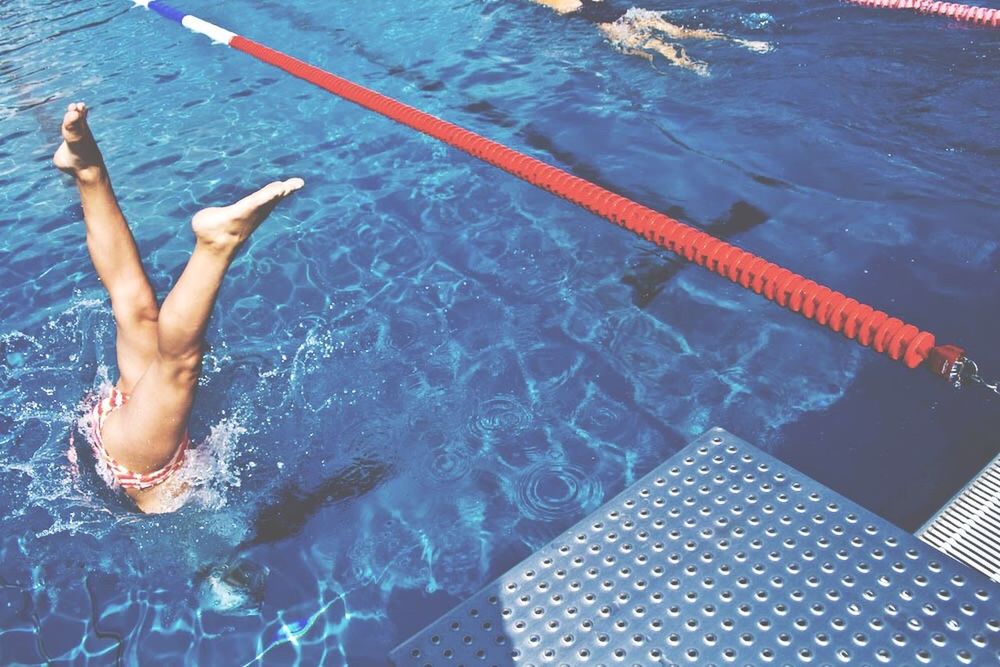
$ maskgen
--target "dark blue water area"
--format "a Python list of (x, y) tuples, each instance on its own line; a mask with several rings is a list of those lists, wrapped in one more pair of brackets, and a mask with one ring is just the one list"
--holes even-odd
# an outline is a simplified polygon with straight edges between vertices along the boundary
[[(910, 371), (488, 166), (117, 0), (91, 3), (51, 0), (0, 4), (0, 605), (0, 664), (384, 665), (388, 650), (565, 529), (712, 425), (723, 426), (898, 525), (913, 531), (997, 451), (1000, 402), (982, 392), (953, 390), (924, 371)], [(965, 346), (986, 372), (1000, 373), (1000, 194), (1000, 124), (996, 112), (1000, 33), (903, 12), (869, 10), (833, 2), (645, 3), (669, 19), (775, 45), (759, 54), (729, 42), (684, 42), (692, 57), (709, 63), (707, 77), (619, 53), (586, 21), (568, 20), (530, 2), (428, 0), (402, 3), (175, 0), (186, 9), (633, 197)], [(76, 191), (49, 165), (65, 105), (80, 98), (92, 105), (91, 119), (154, 285), (164, 295), (192, 249), (189, 216), (279, 177), (302, 176), (308, 185), (265, 223), (231, 270), (209, 329), (209, 351), (191, 430), (198, 446), (188, 471), (195, 491), (176, 514), (142, 518), (101, 484), (76, 426), (85, 397), (115, 377), (113, 324), (107, 298), (89, 263)]]

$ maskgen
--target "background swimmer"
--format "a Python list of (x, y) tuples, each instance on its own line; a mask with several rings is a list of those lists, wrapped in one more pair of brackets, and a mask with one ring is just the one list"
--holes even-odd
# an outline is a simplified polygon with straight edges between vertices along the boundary
[(728, 36), (722, 33), (701, 29), (690, 29), (666, 21), (659, 12), (635, 8), (623, 11), (602, 0), (532, 0), (561, 14), (583, 18), (597, 25), (599, 29), (617, 49), (629, 55), (634, 55), (652, 61), (654, 52), (660, 54), (673, 64), (703, 75), (708, 74), (708, 64), (691, 58), (681, 45), (665, 40), (697, 39), (702, 40), (723, 40), (732, 42), (757, 53), (767, 53), (772, 47), (768, 42), (745, 40)]
[(178, 505), (177, 496), (184, 491), (183, 483), (171, 483), (173, 474), (182, 466), (188, 441), (187, 429), (201, 368), (206, 327), (225, 273), (242, 245), (282, 199), (303, 186), (303, 180), (296, 178), (272, 183), (228, 207), (203, 209), (194, 216), (191, 223), (197, 243), (178, 281), (160, 305), (144, 271), (133, 236), (117, 202), (106, 166), (87, 122), (87, 107), (80, 102), (70, 104), (62, 123), (63, 142), (52, 158), (56, 167), (74, 177), (79, 192), (86, 228), (87, 244), (97, 275), (109, 293), (116, 326), (116, 350), (120, 379), (109, 395), (102, 398), (93, 411), (93, 445), (99, 468), (132, 498), (140, 510), (153, 513), (167, 511)]

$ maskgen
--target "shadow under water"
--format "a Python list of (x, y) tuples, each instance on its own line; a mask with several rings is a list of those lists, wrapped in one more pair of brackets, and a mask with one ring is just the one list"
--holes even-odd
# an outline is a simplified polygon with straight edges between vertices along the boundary
[(313, 488), (302, 488), (292, 482), (278, 490), (273, 499), (258, 510), (253, 520), (251, 536), (235, 547), (231, 557), (209, 563), (198, 570), (191, 581), (204, 608), (230, 615), (250, 615), (258, 612), (265, 599), (270, 568), (256, 562), (244, 554), (253, 546), (280, 541), (294, 536), (323, 508), (329, 505), (364, 495), (378, 486), (392, 475), (393, 469), (391, 465), (373, 458), (359, 458), (339, 470)]
[[(673, 277), (689, 263), (663, 250), (659, 250), (644, 256), (639, 260), (638, 264), (622, 277), (621, 282), (631, 287), (633, 303), (640, 308), (646, 308), (662, 291)], [(767, 213), (745, 201), (738, 201), (732, 205), (727, 215), (712, 222), (701, 229), (721, 240), (727, 240), (738, 234), (748, 231), (766, 222), (770, 217)]]
[(274, 502), (265, 505), (258, 511), (253, 522), (253, 535), (237, 547), (242, 548), (264, 543), (279, 541), (297, 534), (311, 518), (325, 506), (345, 500), (362, 496), (375, 488), (390, 477), (394, 470), (390, 464), (373, 458), (358, 458), (313, 488), (304, 490), (292, 482), (276, 492)]

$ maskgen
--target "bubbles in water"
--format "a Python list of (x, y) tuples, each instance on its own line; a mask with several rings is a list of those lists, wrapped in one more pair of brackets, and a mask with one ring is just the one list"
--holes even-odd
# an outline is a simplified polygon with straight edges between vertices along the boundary
[(603, 496), (603, 491), (599, 481), (592, 479), (578, 466), (555, 460), (543, 460), (525, 470), (513, 483), (514, 501), (523, 516), (529, 519), (543, 521), (555, 520), (565, 516), (576, 516), (597, 507)]

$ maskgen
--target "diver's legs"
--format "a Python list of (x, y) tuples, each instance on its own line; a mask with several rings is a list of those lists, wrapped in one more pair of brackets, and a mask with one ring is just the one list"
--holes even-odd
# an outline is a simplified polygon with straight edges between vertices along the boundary
[(643, 48), (657, 52), (667, 59), (672, 64), (687, 69), (703, 76), (708, 75), (708, 64), (702, 61), (698, 61), (691, 58), (682, 46), (676, 44), (664, 42), (655, 38), (650, 38), (643, 44)]
[(145, 274), (134, 239), (117, 202), (105, 164), (86, 120), (88, 110), (83, 103), (69, 104), (61, 129), (64, 141), (53, 157), (54, 164), (61, 170), (74, 176), (79, 191), (86, 228), (88, 249), (94, 266), (111, 299), (117, 332), (116, 345), (121, 389), (128, 393), (153, 360), (156, 350), (158, 308), (153, 290)]
[(641, 49), (632, 47), (621, 46), (617, 49), (625, 55), (634, 56), (642, 58), (652, 63), (653, 61), (653, 55)]
[(107, 417), (102, 434), (104, 445), (110, 455), (130, 470), (141, 473), (150, 472), (163, 466), (172, 458), (185, 433), (201, 368), (204, 335), (214, 303), (226, 271), (242, 244), (263, 221), (279, 201), (304, 185), (300, 178), (275, 182), (228, 207), (206, 209), (196, 214), (192, 222), (196, 238), (195, 248), (181, 276), (162, 304), (158, 321), (158, 344), (153, 362), (136, 384), (128, 403)]
[(566, 14), (574, 12), (580, 9), (582, 5), (581, 0), (533, 0), (537, 3), (550, 8), (561, 14)]
[(599, 29), (617, 49), (626, 54), (638, 56), (652, 61), (652, 56), (649, 51), (658, 53), (667, 59), (670, 63), (690, 70), (702, 75), (707, 75), (708, 67), (706, 63), (691, 59), (681, 46), (665, 42), (657, 38), (651, 36), (652, 32), (649, 27), (637, 21), (617, 21), (613, 23), (603, 23), (598, 25)]
[(765, 53), (771, 50), (771, 46), (768, 42), (747, 40), (732, 37), (720, 32), (702, 29), (687, 28), (669, 22), (657, 15), (651, 15), (636, 19), (637, 26), (649, 30), (655, 30), (672, 39), (695, 39), (707, 41), (718, 40), (730, 41), (740, 46), (759, 53)]

